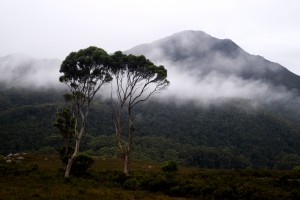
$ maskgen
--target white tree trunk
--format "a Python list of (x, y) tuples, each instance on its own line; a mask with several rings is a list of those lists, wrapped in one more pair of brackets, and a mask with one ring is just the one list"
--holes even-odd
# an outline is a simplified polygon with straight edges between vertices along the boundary
[(129, 176), (129, 160), (128, 155), (127, 153), (124, 157), (124, 174), (127, 176)]
[(81, 131), (78, 138), (76, 138), (74, 153), (72, 154), (71, 158), (68, 159), (68, 161), (65, 172), (65, 178), (69, 177), (70, 175), (71, 169), (76, 158), (79, 151), (79, 147), (81, 138), (81, 135), (83, 131), (81, 129)]
[(66, 178), (70, 176), (70, 173), (71, 169), (76, 157), (73, 157), (72, 155), (72, 157), (68, 159), (68, 164), (67, 164), (64, 177)]

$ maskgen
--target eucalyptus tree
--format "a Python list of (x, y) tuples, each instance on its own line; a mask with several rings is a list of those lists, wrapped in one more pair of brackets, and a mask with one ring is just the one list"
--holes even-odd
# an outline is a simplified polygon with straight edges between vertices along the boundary
[(117, 145), (124, 160), (124, 173), (129, 176), (129, 158), (132, 148), (132, 140), (134, 129), (134, 118), (135, 116), (133, 112), (137, 105), (148, 100), (153, 95), (165, 89), (169, 85), (169, 81), (167, 79), (167, 70), (162, 66), (157, 66), (143, 56), (127, 55), (121, 53), (123, 52), (117, 51), (111, 57), (111, 72), (113, 79), (112, 84), (112, 95), (113, 120), (115, 127), (115, 133)]
[(74, 151), (70, 157), (69, 157), (65, 172), (65, 177), (69, 177), (71, 168), (79, 152), (80, 144), (81, 139), (84, 134), (89, 112), (90, 107), (93, 100), (96, 94), (104, 84), (110, 82), (112, 79), (108, 69), (109, 63), (109, 55), (102, 49), (95, 47), (90, 47), (86, 49), (82, 49), (77, 52), (71, 52), (65, 59), (60, 68), (60, 72), (64, 74), (58, 79), (62, 82), (66, 84), (68, 88), (68, 93), (64, 95), (65, 99), (69, 102), (73, 116), (75, 117), (74, 137), (75, 143)]
[(59, 151), (61, 159), (62, 160), (64, 165), (64, 169), (66, 169), (66, 167), (68, 160), (68, 156), (73, 149), (71, 148), (70, 147), (70, 146), (72, 143), (74, 137), (75, 129), (75, 125), (76, 119), (72, 114), (70, 110), (66, 105), (64, 108), (60, 109), (57, 111), (55, 120), (53, 124), (53, 126), (57, 128), (64, 139), (64, 145)]

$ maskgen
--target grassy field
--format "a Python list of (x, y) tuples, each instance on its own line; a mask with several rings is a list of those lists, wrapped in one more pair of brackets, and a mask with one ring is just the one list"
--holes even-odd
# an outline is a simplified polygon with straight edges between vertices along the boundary
[(122, 174), (122, 160), (114, 158), (94, 157), (95, 162), (88, 174), (82, 177), (72, 177), (67, 179), (63, 178), (62, 165), (57, 155), (26, 154), (25, 159), (17, 163), (0, 163), (0, 199), (89, 199), (274, 199), (300, 199), (300, 171), (250, 170), (212, 170), (184, 167), (180, 167), (177, 173), (166, 173), (161, 171), (161, 164), (157, 163), (138, 161), (131, 161), (131, 174), (128, 178)]

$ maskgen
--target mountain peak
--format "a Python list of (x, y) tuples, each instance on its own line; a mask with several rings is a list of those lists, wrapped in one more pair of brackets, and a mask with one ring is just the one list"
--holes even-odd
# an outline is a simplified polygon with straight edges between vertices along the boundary
[(173, 35), (166, 37), (167, 38), (171, 37), (175, 38), (173, 37), (178, 37), (187, 38), (187, 37), (196, 39), (203, 38), (211, 38), (212, 36), (204, 32), (199, 30), (200, 31), (190, 30), (187, 30), (179, 32), (173, 34)]
[(222, 54), (233, 57), (237, 56), (242, 50), (241, 48), (232, 41), (228, 39), (217, 39), (202, 31), (198, 31), (186, 30), (161, 39), (157, 40), (152, 43), (148, 44), (143, 44), (135, 47), (125, 52), (127, 53), (140, 54), (146, 54), (150, 59), (161, 60), (157, 54), (164, 54), (164, 59), (167, 57), (169, 60), (174, 61), (196, 58), (201, 59), (207, 57), (207, 53), (212, 52)]
[(138, 55), (144, 55), (154, 62), (166, 65), (167, 69), (171, 67), (183, 70), (194, 71), (196, 70), (198, 74), (205, 75), (214, 72), (228, 76), (236, 76), (245, 79), (257, 80), (270, 83), (277, 86), (282, 85), (290, 89), (297, 88), (300, 92), (300, 78), (279, 64), (271, 62), (259, 56), (253, 56), (246, 52), (230, 39), (220, 39), (213, 37), (202, 31), (198, 31), (186, 30), (155, 41), (151, 43), (137, 46), (125, 52), (125, 53)]

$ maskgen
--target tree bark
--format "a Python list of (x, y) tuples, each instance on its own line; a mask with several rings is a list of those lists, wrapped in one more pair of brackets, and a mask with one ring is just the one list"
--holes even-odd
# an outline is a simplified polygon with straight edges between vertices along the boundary
[(71, 168), (74, 162), (76, 157), (75, 158), (72, 154), (72, 157), (68, 159), (68, 164), (67, 164), (64, 177), (66, 178), (70, 176), (70, 174)]
[(66, 167), (65, 174), (65, 178), (69, 177), (70, 176), (70, 172), (74, 162), (79, 151), (79, 146), (81, 138), (80, 135), (79, 138), (76, 139), (74, 152), (71, 157), (71, 158), (68, 159), (68, 163)]
[(129, 160), (128, 155), (127, 153), (124, 157), (124, 174), (127, 176), (129, 176)]

